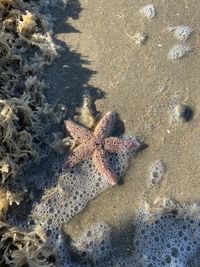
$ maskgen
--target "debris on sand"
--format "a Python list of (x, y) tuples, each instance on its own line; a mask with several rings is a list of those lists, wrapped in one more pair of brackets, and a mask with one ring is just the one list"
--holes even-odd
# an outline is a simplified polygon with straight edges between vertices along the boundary
[(91, 128), (95, 125), (96, 121), (96, 119), (94, 115), (94, 111), (95, 112), (93, 108), (94, 104), (92, 100), (92, 98), (89, 92), (90, 91), (85, 91), (83, 95), (83, 102), (82, 106), (80, 110), (80, 122), (88, 128), (90, 129)]
[(136, 33), (134, 37), (135, 43), (141, 46), (145, 44), (146, 44), (146, 43), (148, 39), (148, 34), (146, 33)]
[(131, 34), (126, 33), (127, 36), (132, 39), (135, 43), (136, 44), (140, 46), (144, 45), (144, 43), (145, 45), (148, 39), (148, 34), (143, 32), (144, 33), (139, 32), (137, 33), (133, 36), (129, 35)]

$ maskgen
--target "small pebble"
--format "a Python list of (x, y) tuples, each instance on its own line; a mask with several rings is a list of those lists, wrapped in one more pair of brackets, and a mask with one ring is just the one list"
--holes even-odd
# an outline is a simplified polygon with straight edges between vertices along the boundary
[(192, 108), (188, 106), (183, 104), (180, 104), (176, 106), (176, 111), (179, 118), (183, 119), (183, 121), (187, 122), (191, 120), (193, 117), (193, 113), (194, 113)]

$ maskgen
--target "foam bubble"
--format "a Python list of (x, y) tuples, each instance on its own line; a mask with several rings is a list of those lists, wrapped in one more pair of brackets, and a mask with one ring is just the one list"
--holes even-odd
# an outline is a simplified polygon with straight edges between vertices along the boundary
[[(31, 204), (25, 201), (23, 202), (10, 213), (9, 222), (27, 230), (31, 229), (35, 225), (40, 225), (46, 233), (48, 237), (48, 242), (57, 248), (59, 255), (58, 259), (62, 262), (61, 266), (69, 266), (70, 258), (69, 252), (67, 252), (64, 243), (61, 230), (64, 224), (68, 222), (73, 216), (84, 210), (85, 207), (89, 201), (97, 196), (97, 195), (111, 187), (105, 176), (100, 174), (93, 163), (91, 158), (83, 162), (80, 166), (75, 166), (72, 170), (60, 171), (60, 164), (54, 163), (55, 159), (52, 157), (53, 164), (48, 166), (43, 165), (43, 169), (47, 170), (46, 177), (44, 173), (40, 176), (40, 171), (29, 178), (31, 186), (30, 190), (35, 189), (33, 200), (37, 194), (38, 195), (37, 200), (38, 199), (37, 203), (33, 203)], [(109, 167), (116, 175), (119, 181), (125, 173), (128, 167), (130, 158), (133, 153), (126, 150), (124, 150), (118, 153), (107, 153), (107, 160)], [(101, 257), (96, 247), (94, 248), (95, 259)], [(27, 212), (19, 220), (18, 216), (22, 216), (21, 211)], [(57, 172), (54, 171), (54, 166), (57, 166)], [(91, 253), (88, 257), (89, 258), (93, 257)], [(133, 138), (129, 136), (128, 139)], [(107, 252), (105, 251), (104, 257)]]
[(164, 165), (162, 161), (158, 160), (156, 161), (150, 166), (149, 175), (148, 182), (149, 180), (150, 185), (158, 184), (162, 180), (164, 172)]
[(185, 56), (190, 52), (192, 51), (192, 47), (190, 45), (182, 44), (177, 44), (173, 46), (170, 50), (168, 54), (168, 59), (172, 60), (176, 60), (180, 59)]
[(155, 210), (145, 209), (139, 213), (136, 222), (136, 228), (134, 241), (136, 254), (138, 257), (146, 259), (146, 266), (155, 266), (153, 267), (167, 266), (186, 267), (188, 262), (195, 254), (199, 246), (200, 229), (199, 222), (200, 207), (198, 207), (198, 216), (193, 216), (187, 211), (192, 208), (189, 206), (174, 205), (174, 207)]
[(156, 13), (155, 6), (152, 4), (147, 4), (149, 5), (144, 5), (146, 6), (142, 7), (140, 11), (148, 18), (151, 19), (155, 17)]
[(102, 263), (102, 262), (110, 257), (111, 247), (110, 231), (111, 229), (109, 226), (104, 223), (98, 223), (84, 233), (83, 233), (81, 237), (76, 239), (72, 241), (71, 248), (72, 253), (75, 255), (76, 259), (78, 259), (84, 262), (86, 261), (86, 262), (95, 264)]
[(181, 41), (186, 41), (189, 37), (193, 31), (193, 29), (191, 27), (182, 25), (181, 26), (171, 27), (168, 28), (169, 31), (173, 31), (174, 33), (175, 38)]

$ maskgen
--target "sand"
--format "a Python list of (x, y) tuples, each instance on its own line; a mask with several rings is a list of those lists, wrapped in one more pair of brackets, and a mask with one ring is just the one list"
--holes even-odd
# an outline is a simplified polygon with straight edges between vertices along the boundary
[[(199, 132), (200, 128), (200, 110), (199, 77), (200, 53), (199, 18), (200, 2), (196, 0), (191, 1), (155, 0), (156, 16), (151, 20), (144, 16), (138, 11), (149, 1), (123, 0), (98, 0), (94, 1), (84, 0), (79, 1), (73, 0), (68, 2), (67, 12), (57, 14), (58, 20), (55, 26), (55, 40), (64, 48), (60, 58), (55, 61), (46, 71), (45, 81), (49, 86), (47, 97), (51, 103), (59, 102), (65, 104), (68, 108), (68, 117), (73, 118), (77, 107), (81, 106), (81, 97), (85, 89), (89, 89), (96, 101), (97, 109), (103, 114), (107, 111), (116, 111), (124, 125), (125, 133), (134, 133), (143, 141), (148, 144), (148, 148), (140, 152), (133, 161), (127, 174), (124, 178), (124, 184), (113, 188), (97, 197), (89, 203), (85, 211), (72, 220), (67, 226), (68, 234), (76, 235), (96, 222), (103, 221), (115, 228), (114, 236), (115, 240), (121, 243), (122, 253), (129, 253), (132, 245), (132, 222), (137, 210), (140, 206), (146, 192), (149, 174), (149, 167), (157, 160), (161, 160), (165, 167), (165, 174), (161, 184), (150, 192), (149, 201), (154, 202), (161, 198), (171, 198), (183, 202), (199, 202), (200, 144)], [(172, 32), (168, 32), (168, 26), (188, 25), (195, 30), (185, 44), (190, 44), (193, 50), (180, 60), (172, 61), (167, 58), (168, 53), (173, 45), (181, 43), (174, 36)], [(178, 121), (171, 124), (171, 115), (170, 106), (174, 99), (179, 103), (185, 103), (195, 111), (192, 120), (188, 122)], [(133, 37), (138, 33), (145, 33), (149, 36), (144, 45), (138, 45)]]

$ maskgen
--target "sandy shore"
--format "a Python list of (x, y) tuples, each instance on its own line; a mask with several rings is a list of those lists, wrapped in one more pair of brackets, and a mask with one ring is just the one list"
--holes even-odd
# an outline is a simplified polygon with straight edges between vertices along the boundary
[[(124, 249), (127, 253), (132, 241), (128, 232), (129, 227), (140, 204), (146, 190), (149, 173), (149, 166), (157, 160), (161, 160), (165, 167), (165, 174), (161, 185), (152, 191), (151, 200), (167, 197), (183, 202), (199, 201), (200, 143), (199, 135), (200, 125), (199, 115), (200, 111), (199, 76), (200, 54), (199, 19), (200, 1), (153, 1), (156, 8), (156, 16), (151, 20), (144, 16), (139, 11), (148, 1), (123, 0), (119, 1), (106, 0), (96, 1), (82, 0), (70, 2), (66, 13), (59, 18), (55, 28), (57, 42), (61, 44), (65, 49), (61, 56), (46, 72), (46, 81), (50, 88), (46, 95), (52, 103), (58, 101), (67, 105), (69, 117), (73, 117), (76, 107), (80, 106), (82, 95), (85, 89), (89, 89), (96, 100), (97, 110), (103, 113), (111, 109), (118, 113), (125, 127), (125, 133), (133, 133), (150, 146), (138, 154), (134, 160), (124, 180), (124, 184), (113, 188), (91, 201), (84, 212), (76, 217), (68, 227), (68, 231), (73, 235), (85, 229), (90, 225), (99, 221), (104, 221), (120, 231), (120, 235), (116, 236), (124, 245)], [(191, 45), (193, 51), (178, 61), (168, 60), (167, 55), (172, 46), (183, 42), (176, 39), (172, 32), (168, 32), (168, 26), (188, 25), (194, 30), (185, 44)], [(189, 105), (194, 111), (194, 115), (191, 121), (187, 122), (179, 121), (171, 123), (172, 114), (170, 109), (171, 103), (175, 102)], [(144, 45), (138, 45), (134, 37), (138, 33), (144, 33), (149, 36)]]

